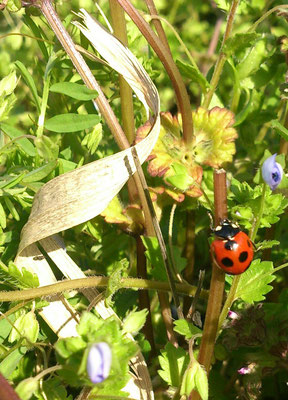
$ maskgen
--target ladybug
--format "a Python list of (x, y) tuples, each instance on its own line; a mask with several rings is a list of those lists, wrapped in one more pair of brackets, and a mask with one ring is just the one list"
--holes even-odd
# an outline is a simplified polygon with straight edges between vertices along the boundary
[(246, 271), (249, 267), (253, 259), (254, 252), (253, 249), (253, 244), (246, 233), (243, 232), (237, 224), (225, 218), (215, 229), (212, 229), (216, 237), (216, 239), (212, 242), (211, 247), (212, 254), (218, 266), (227, 273), (233, 275), (238, 275)]

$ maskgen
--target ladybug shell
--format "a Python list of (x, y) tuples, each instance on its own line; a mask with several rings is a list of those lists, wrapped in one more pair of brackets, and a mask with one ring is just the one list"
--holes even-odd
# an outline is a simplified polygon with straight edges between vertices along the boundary
[(240, 230), (233, 238), (229, 239), (216, 239), (212, 242), (211, 247), (212, 253), (217, 264), (222, 269), (227, 273), (233, 275), (238, 275), (246, 271), (250, 265), (253, 259), (254, 252), (252, 243), (247, 234)]

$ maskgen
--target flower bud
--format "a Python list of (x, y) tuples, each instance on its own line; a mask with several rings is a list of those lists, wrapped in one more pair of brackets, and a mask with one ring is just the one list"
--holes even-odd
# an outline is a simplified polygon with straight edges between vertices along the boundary
[(276, 188), (280, 183), (282, 179), (283, 175), (283, 170), (281, 165), (275, 161), (276, 157), (276, 153), (265, 160), (262, 166), (262, 176), (264, 181), (270, 186), (271, 190), (275, 190)]
[(99, 383), (106, 379), (109, 375), (110, 370), (111, 366), (112, 355), (111, 350), (108, 344), (104, 342), (98, 342), (100, 343), (93, 344), (90, 349), (88, 354), (87, 361), (87, 372), (92, 383)]

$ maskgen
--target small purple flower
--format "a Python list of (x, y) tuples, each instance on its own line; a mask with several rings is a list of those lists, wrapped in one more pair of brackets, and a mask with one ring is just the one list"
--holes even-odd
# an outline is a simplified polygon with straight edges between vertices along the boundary
[(240, 375), (245, 375), (250, 373), (251, 372), (249, 367), (243, 367), (239, 369), (238, 372)]
[(262, 176), (264, 181), (270, 186), (271, 190), (275, 190), (276, 188), (280, 183), (282, 179), (283, 175), (283, 170), (281, 165), (275, 161), (276, 157), (276, 153), (265, 160), (262, 166)]
[(87, 359), (87, 372), (92, 383), (99, 383), (106, 379), (109, 375), (111, 365), (112, 355), (111, 350), (108, 344), (104, 342), (100, 342), (92, 345), (89, 351)]
[(228, 314), (228, 318), (232, 319), (233, 320), (239, 319), (239, 315), (235, 312), (233, 311), (229, 311)]

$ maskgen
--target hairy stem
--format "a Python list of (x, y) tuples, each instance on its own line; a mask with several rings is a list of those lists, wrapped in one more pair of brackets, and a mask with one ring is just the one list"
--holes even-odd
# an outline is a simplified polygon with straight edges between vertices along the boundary
[[(225, 273), (217, 266), (215, 261), (213, 261), (212, 270), (212, 276), (210, 286), (209, 295), (202, 338), (198, 358), (199, 363), (202, 364), (209, 375), (210, 368), (217, 334), (218, 322), (222, 305), (225, 281)], [(215, 213), (215, 224), (217, 224), (223, 219), (227, 218), (227, 199), (226, 176), (226, 172), (223, 170), (216, 170), (214, 173), (214, 191)], [(195, 391), (193, 391), (188, 399), (194, 400), (199, 399), (199, 394)]]
[[(94, 287), (106, 287), (110, 278), (101, 276), (94, 276), (85, 278), (61, 281), (54, 284), (31, 289), (8, 291), (0, 291), (0, 301), (7, 302), (27, 300), (39, 298), (77, 289), (84, 289)], [(170, 287), (167, 282), (153, 281), (145, 279), (133, 278), (121, 278), (121, 288), (147, 290), (154, 290), (166, 292), (170, 292)], [(197, 289), (193, 286), (188, 284), (182, 284), (178, 283), (175, 284), (178, 294), (194, 296)], [(208, 298), (208, 292), (202, 289), (200, 296), (201, 298), (206, 299)]]

